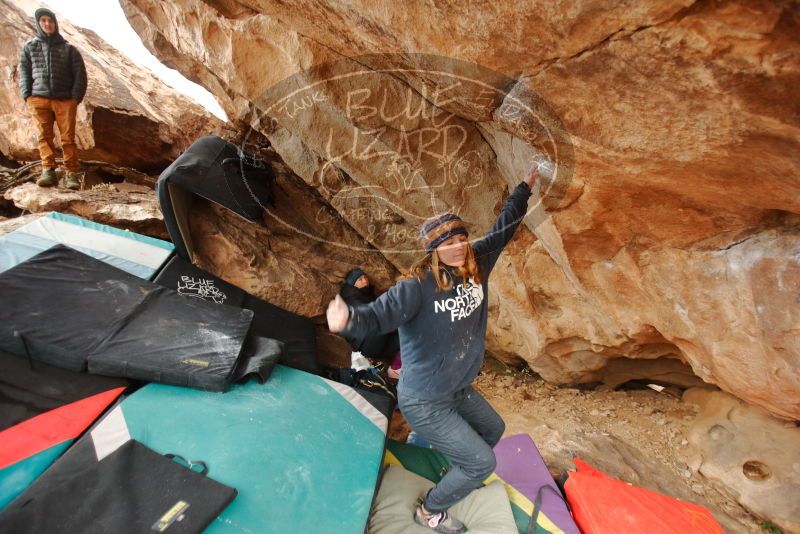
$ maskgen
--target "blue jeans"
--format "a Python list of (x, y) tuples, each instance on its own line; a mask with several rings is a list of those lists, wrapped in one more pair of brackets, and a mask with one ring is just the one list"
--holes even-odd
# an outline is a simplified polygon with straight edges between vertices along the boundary
[(501, 418), (483, 397), (469, 386), (443, 399), (434, 401), (417, 399), (399, 394), (398, 404), (404, 417), (414, 431), (447, 457), (451, 465), (450, 469), (435, 487), (427, 495), (424, 502), (425, 509), (434, 513), (446, 510), (468, 495), (471, 491), (481, 486), (486, 477), (492, 473), (496, 466), (496, 459), (492, 449), (500, 439), (505, 429), (505, 425)]

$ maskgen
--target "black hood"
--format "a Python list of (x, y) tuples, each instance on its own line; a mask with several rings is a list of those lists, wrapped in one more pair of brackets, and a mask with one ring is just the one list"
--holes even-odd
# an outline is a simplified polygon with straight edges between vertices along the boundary
[(356, 288), (355, 286), (345, 283), (343, 283), (340, 288), (340, 294), (347, 304), (354, 306), (369, 303), (375, 300), (374, 289), (371, 285), (369, 285), (363, 288)]
[[(38, 8), (34, 14), (34, 20), (36, 31), (36, 37), (41, 40), (47, 42), (58, 42), (64, 40), (59, 31), (59, 26), (57, 18), (54, 12), (46, 8)], [(41, 28), (39, 24), (39, 18), (44, 15), (48, 15), (54, 20), (56, 29), (54, 33), (49, 37)]]
[(366, 274), (362, 269), (358, 268), (352, 268), (345, 276), (344, 283), (354, 286), (357, 281), (361, 276)]

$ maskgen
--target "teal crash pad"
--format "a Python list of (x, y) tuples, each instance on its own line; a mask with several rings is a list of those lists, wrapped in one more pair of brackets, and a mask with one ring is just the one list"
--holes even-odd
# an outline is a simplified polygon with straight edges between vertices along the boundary
[[(238, 495), (206, 531), (210, 533), (247, 532), (270, 533), (304, 532), (346, 534), (362, 534), (365, 530), (382, 462), (387, 424), (386, 417), (368, 404), (353, 389), (304, 372), (278, 365), (266, 384), (249, 383), (234, 387), (225, 394), (150, 383), (123, 401), (120, 408), (130, 437), (163, 454), (173, 453), (193, 461), (199, 460), (207, 464), (209, 477), (238, 490)], [(107, 425), (102, 423), (92, 432), (96, 443)]]

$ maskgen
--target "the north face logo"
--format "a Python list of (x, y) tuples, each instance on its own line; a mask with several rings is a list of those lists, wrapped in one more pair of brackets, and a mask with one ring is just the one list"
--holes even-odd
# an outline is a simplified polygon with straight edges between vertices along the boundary
[(465, 318), (472, 314), (481, 304), (484, 298), (484, 292), (481, 284), (476, 284), (471, 277), (467, 284), (462, 284), (456, 287), (457, 296), (439, 300), (434, 302), (435, 313), (444, 312), (449, 312), (451, 317), (451, 322)]

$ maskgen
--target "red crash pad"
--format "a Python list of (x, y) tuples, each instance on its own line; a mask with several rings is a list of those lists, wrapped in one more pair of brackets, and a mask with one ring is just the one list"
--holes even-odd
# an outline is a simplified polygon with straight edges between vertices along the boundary
[(647, 533), (652, 534), (724, 534), (723, 530), (708, 509), (698, 505), (673, 498), (617, 480), (594, 468), (578, 458), (573, 458), (577, 471), (569, 474), (565, 486), (566, 496), (572, 508), (574, 519), (583, 534)]

